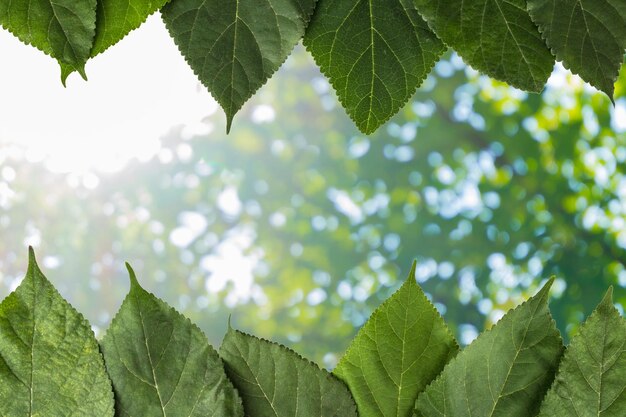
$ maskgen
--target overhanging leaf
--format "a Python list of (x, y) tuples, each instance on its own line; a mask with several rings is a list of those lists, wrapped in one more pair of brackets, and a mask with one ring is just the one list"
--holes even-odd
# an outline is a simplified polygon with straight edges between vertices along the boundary
[(624, 56), (626, 45), (626, 2), (618, 0), (528, 0), (528, 10), (533, 20), (539, 27), (548, 45), (566, 68), (579, 75), (593, 86), (604, 92), (612, 99), (615, 84)]
[(408, 278), (401, 288), (377, 309), (359, 332), (333, 373), (347, 384), (355, 399), (360, 417), (392, 417), (409, 416), (413, 413), (417, 396), (442, 370), (445, 365), (458, 351), (458, 345), (445, 324), (443, 319), (415, 282), (415, 262)]
[(21, 1), (9, 0), (0, 0), (0, 25), (9, 31), (23, 42), (32, 45), (58, 60), (60, 64), (74, 68), (84, 76), (84, 66), (89, 56), (93, 42), (95, 32), (96, 10), (96, 0), (25, 0)]
[(554, 59), (535, 25), (532, 21), (526, 9), (526, 0), (415, 0), (418, 10), (441, 39), (452, 48), (469, 64), (476, 69), (492, 77), (524, 90), (538, 92), (542, 90), (553, 68)]
[(384, 0), (380, 1), (366, 0), (345, 1), (337, 0), (320, 0), (303, 41), (322, 71), (329, 79), (346, 111), (363, 133), (370, 134), (391, 117), (410, 99), (446, 48), (421, 18), (411, 0)]
[(561, 338), (549, 313), (547, 302), (549, 290), (554, 280), (550, 280), (535, 296), (508, 313), (491, 329), (482, 334), (468, 347), (459, 353), (445, 368), (441, 375), (419, 396), (417, 409), (426, 417), (437, 416), (524, 417), (536, 415), (541, 400), (553, 380), (563, 349)]
[(88, 417), (113, 416), (114, 407), (111, 383), (107, 375), (97, 342), (89, 324), (56, 290), (39, 269), (32, 249), (30, 249), (28, 271), (21, 285), (0, 304), (0, 415), (13, 417), (34, 416), (81, 416)]
[(590, 317), (581, 327), (578, 335), (573, 338), (563, 357), (554, 383), (542, 405), (540, 416), (544, 417), (561, 416), (585, 416), (620, 417), (625, 414), (626, 406), (626, 322), (615, 308), (612, 301), (612, 289), (609, 289), (605, 297)]
[(255, 417), (357, 417), (354, 401), (346, 386), (330, 374), (286, 347), (233, 330), (230, 326), (220, 349), (220, 354), (225, 362), (228, 375), (242, 396), (246, 416)]
[(187, 417), (194, 416), (200, 417), (217, 415), (225, 417), (243, 416), (241, 401), (236, 391), (226, 376), (222, 362), (200, 329), (161, 300), (141, 288), (132, 269), (128, 266), (131, 282), (130, 291), (101, 343), (107, 369), (112, 381), (115, 394), (117, 415), (130, 416), (165, 416), (170, 417), (183, 416)]
[(302, 36), (315, 7), (316, 0), (175, 0), (162, 9), (163, 19), (170, 33), (181, 52), (198, 77), (224, 109), (227, 117), (227, 131), (229, 131), (235, 114), (243, 105), (271, 76), (282, 64)]
[[(132, 31), (141, 26), (147, 19), (151, 15), (164, 6), (170, 0), (98, 0), (97, 8), (95, 38), (89, 57), (92, 58), (98, 55), (117, 43)], [(62, 64), (62, 79), (63, 83), (73, 71), (73, 67)]]

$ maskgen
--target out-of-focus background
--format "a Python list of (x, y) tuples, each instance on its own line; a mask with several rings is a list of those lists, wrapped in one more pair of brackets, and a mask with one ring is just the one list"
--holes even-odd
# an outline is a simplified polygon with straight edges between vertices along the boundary
[(417, 263), (416, 278), (464, 344), (532, 293), (550, 276), (556, 276), (551, 307), (557, 324), (567, 338), (613, 284), (618, 308), (626, 304), (626, 74), (617, 85), (616, 105), (558, 65), (542, 95), (526, 94), (474, 72), (454, 53), (447, 53), (402, 112), (369, 138), (359, 133), (339, 105), (331, 88), (302, 47), (298, 47), (282, 68), (236, 117), (231, 134), (226, 136), (224, 115), (179, 56), (157, 16), (88, 66), (89, 83), (73, 77), (63, 90), (55, 62), (0, 31), (0, 48), (4, 55), (0, 81), (0, 299), (17, 287), (26, 271), (27, 245), (34, 245), (41, 267), (62, 294), (91, 321), (101, 336), (129, 288), (123, 261), (131, 262), (143, 286), (189, 316), (218, 346), (231, 313), (234, 326), (289, 345), (327, 367), (332, 367), (369, 314), (405, 280), (414, 259)]

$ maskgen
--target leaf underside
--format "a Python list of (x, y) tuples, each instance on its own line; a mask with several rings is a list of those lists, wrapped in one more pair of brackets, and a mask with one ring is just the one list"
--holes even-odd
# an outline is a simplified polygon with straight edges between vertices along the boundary
[(442, 318), (415, 281), (415, 262), (408, 278), (401, 288), (380, 306), (372, 315), (354, 339), (333, 373), (347, 384), (355, 399), (360, 417), (406, 417), (412, 414), (418, 394), (440, 373), (445, 365), (459, 350), (454, 338), (450, 333)]
[(131, 289), (101, 343), (102, 350), (115, 393), (117, 416), (138, 416), (197, 417), (211, 416), (236, 417), (244, 416), (241, 401), (234, 388), (226, 376), (222, 362), (202, 332), (186, 318), (162, 301), (140, 287), (132, 270), (128, 266), (131, 279)]
[(227, 132), (230, 128), (234, 116), (243, 105), (271, 76), (282, 64), (302, 36), (315, 7), (315, 0), (176, 0), (166, 5), (162, 10), (162, 17), (179, 50), (200, 80), (208, 89), (224, 110), (227, 117)]
[(338, 0), (319, 0), (317, 8), (305, 35), (304, 43), (323, 73), (328, 77), (346, 111), (363, 133), (370, 134), (395, 114), (412, 96), (445, 50), (444, 46), (419, 15), (411, 0), (385, 0), (381, 1), (365, 0), (346, 1)]
[(58, 60), (61, 65), (73, 68), (84, 74), (84, 64), (88, 59), (95, 33), (96, 9), (96, 0), (48, 0), (44, 1), (30, 0), (17, 1), (11, 0), (0, 0), (0, 25), (13, 34), (23, 42), (35, 47)]
[(220, 354), (225, 363), (228, 375), (238, 390), (243, 400), (246, 416), (261, 417), (357, 417), (356, 408), (350, 392), (343, 383), (324, 370), (285, 347), (229, 328), (221, 347)]
[(442, 416), (523, 417), (536, 415), (541, 401), (552, 381), (562, 353), (563, 347), (560, 335), (549, 313), (547, 302), (551, 279), (538, 294), (508, 313), (490, 330), (483, 333), (469, 346), (458, 354), (444, 369), (440, 375), (418, 398), (417, 409), (426, 417)]
[(624, 58), (624, 50), (626, 46), (626, 3), (622, 0), (528, 0), (528, 10), (533, 20), (539, 27), (548, 45), (555, 54), (557, 59), (563, 62), (564, 66), (598, 89), (604, 92), (612, 99), (616, 80)]
[(39, 416), (110, 417), (114, 412), (113, 392), (97, 342), (88, 322), (60, 295), (39, 269), (31, 248), (27, 274), (20, 286), (0, 304), (0, 415), (14, 417)]
[(526, 0), (415, 0), (418, 10), (441, 39), (458, 53), (472, 67), (494, 78), (505, 82), (512, 86), (525, 90), (535, 92), (541, 91), (553, 69), (554, 59), (526, 9)]
[(609, 289), (605, 297), (585, 323), (581, 327), (578, 335), (573, 338), (563, 357), (554, 383), (542, 405), (540, 417), (562, 416), (588, 416), (619, 417), (624, 416), (626, 408), (626, 323), (612, 303), (612, 289)]

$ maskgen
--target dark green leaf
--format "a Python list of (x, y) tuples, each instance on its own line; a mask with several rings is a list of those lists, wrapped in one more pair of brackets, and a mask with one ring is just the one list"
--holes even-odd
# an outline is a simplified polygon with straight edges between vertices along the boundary
[[(89, 56), (92, 58), (103, 52), (121, 40), (133, 30), (136, 29), (144, 23), (148, 17), (164, 6), (170, 0), (99, 0), (97, 6), (96, 26), (94, 43)], [(62, 65), (62, 77), (63, 83), (73, 71), (72, 66)]]
[(242, 397), (246, 416), (255, 417), (357, 417), (356, 408), (350, 392), (345, 385), (330, 374), (286, 347), (229, 328), (228, 332), (220, 349), (220, 353), (226, 365), (227, 372)]
[(132, 269), (128, 265), (131, 281), (131, 289), (101, 343), (107, 369), (113, 383), (116, 399), (116, 415), (127, 416), (222, 416), (227, 417), (243, 415), (241, 401), (232, 385), (226, 376), (222, 362), (200, 329), (161, 300), (141, 288)]
[(612, 289), (609, 290), (601, 303), (581, 328), (578, 335), (573, 338), (563, 357), (554, 383), (542, 405), (540, 416), (544, 417), (561, 416), (585, 416), (622, 417), (626, 412), (626, 322), (615, 308), (612, 301)]
[(372, 315), (353, 341), (333, 373), (347, 384), (355, 399), (360, 417), (373, 417), (384, 416), (391, 417), (410, 416), (414, 409), (417, 396), (442, 370), (445, 365), (458, 351), (458, 346), (449, 331), (442, 318), (415, 281), (415, 262), (408, 278), (401, 288), (380, 306)]
[(39, 269), (31, 248), (28, 271), (21, 285), (0, 304), (0, 415), (10, 417), (39, 416), (113, 416), (114, 406), (111, 383), (107, 375), (97, 342), (89, 324), (81, 314), (65, 301)]
[(0, 24), (23, 42), (32, 45), (57, 59), (61, 65), (74, 68), (84, 76), (84, 66), (89, 56), (93, 42), (95, 32), (96, 12), (96, 0), (44, 0), (40, 1), (30, 0), (0, 0)]
[[(164, 6), (170, 0), (98, 0), (96, 33), (93, 47), (91, 51), (91, 57), (94, 57), (118, 42), (132, 31), (142, 25), (148, 17)], [(124, 14), (119, 12), (124, 10)]]
[(492, 77), (524, 90), (537, 92), (541, 91), (553, 68), (554, 60), (527, 11), (525, 0), (475, 0), (471, 1), (455, 0), (415, 0), (419, 11), (439, 37), (459, 54), (469, 64), (476, 69)]
[(162, 8), (162, 16), (170, 33), (182, 54), (201, 81), (209, 90), (225, 111), (227, 118), (227, 132), (234, 116), (241, 107), (271, 76), (281, 65), (302, 36), (315, 6), (315, 0), (176, 0)]
[(535, 415), (538, 411), (540, 402), (552, 382), (563, 348), (561, 338), (549, 313), (547, 304), (551, 279), (538, 294), (508, 313), (491, 329), (482, 334), (468, 347), (462, 351), (445, 368), (441, 375), (418, 398), (418, 409), (425, 417), (438, 416), (525, 417)]
[(444, 45), (429, 29), (417, 12), (411, 0), (356, 1), (320, 0), (303, 42), (323, 72), (329, 79), (346, 111), (363, 133), (370, 134), (391, 117), (409, 100), (445, 49)]
[(548, 45), (566, 68), (579, 75), (593, 86), (604, 92), (612, 99), (614, 87), (624, 56), (626, 45), (626, 2), (618, 0), (528, 0), (528, 9), (533, 20), (539, 27)]

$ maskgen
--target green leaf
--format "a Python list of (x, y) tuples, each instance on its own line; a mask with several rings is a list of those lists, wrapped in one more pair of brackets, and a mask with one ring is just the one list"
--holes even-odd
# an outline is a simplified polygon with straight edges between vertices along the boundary
[(445, 365), (459, 350), (454, 338), (450, 333), (442, 318), (415, 281), (415, 262), (408, 278), (401, 288), (377, 309), (359, 332), (333, 373), (347, 384), (357, 404), (359, 416), (364, 417), (395, 416), (410, 416), (413, 412), (418, 394), (441, 372)]
[(354, 402), (347, 387), (329, 373), (286, 347), (234, 330), (230, 326), (220, 349), (220, 354), (226, 365), (227, 372), (242, 397), (246, 416), (255, 417), (352, 417), (357, 416)]
[[(96, 33), (93, 47), (91, 51), (91, 57), (94, 57), (117, 43), (132, 31), (140, 27), (147, 19), (151, 15), (163, 7), (170, 0), (98, 0)], [(124, 10), (124, 14), (119, 12)]]
[(225, 111), (227, 118), (227, 131), (229, 131), (235, 114), (243, 105), (271, 76), (282, 64), (302, 36), (315, 6), (315, 0), (176, 0), (162, 8), (162, 16), (170, 33), (186, 60), (200, 80), (209, 90)]
[(561, 338), (550, 315), (547, 304), (549, 292), (553, 280), (550, 280), (537, 295), (508, 313), (491, 329), (482, 334), (468, 347), (462, 351), (445, 368), (441, 375), (418, 397), (418, 410), (426, 417), (437, 416), (524, 417), (536, 415), (541, 400), (553, 380), (563, 349)]
[(609, 289), (606, 295), (595, 311), (581, 327), (578, 335), (573, 338), (563, 357), (554, 383), (542, 405), (540, 416), (550, 417), (555, 416), (586, 416), (623, 417), (626, 409), (626, 322), (615, 308), (612, 301), (612, 289)]
[(538, 92), (542, 90), (553, 68), (554, 59), (540, 35), (538, 29), (532, 21), (526, 9), (526, 0), (415, 0), (419, 11), (439, 37), (459, 54), (472, 67), (492, 77), (524, 90)]
[(124, 416), (225, 416), (243, 416), (241, 401), (236, 391), (226, 376), (223, 365), (217, 353), (210, 345), (201, 330), (164, 302), (141, 288), (131, 268), (127, 265), (131, 281), (131, 289), (101, 343), (107, 369), (112, 381), (115, 394), (117, 415)]
[(84, 75), (84, 65), (89, 57), (95, 33), (96, 11), (96, 0), (43, 0), (39, 1), (31, 0), (0, 0), (0, 25), (9, 31), (23, 42), (32, 45), (58, 60), (60, 64), (74, 68)]
[[(103, 52), (120, 41), (133, 30), (137, 29), (146, 21), (149, 16), (153, 14), (165, 5), (170, 0), (99, 0), (97, 4), (96, 26), (94, 42), (89, 57), (92, 58)], [(63, 83), (74, 70), (71, 66), (62, 65), (62, 79)]]
[(29, 252), (29, 264), (27, 273), (20, 286), (0, 304), (0, 415), (13, 417), (36, 416), (113, 416), (113, 394), (96, 339), (87, 320), (66, 301), (60, 295), (39, 269), (32, 247)]
[(381, 1), (363, 0), (348, 1), (332, 0), (320, 0), (303, 41), (322, 71), (329, 79), (348, 114), (363, 133), (370, 134), (395, 114), (410, 99), (446, 48), (421, 18), (411, 0), (385, 0)]
[(626, 2), (618, 0), (528, 0), (528, 10), (533, 20), (539, 27), (548, 45), (566, 68), (579, 75), (586, 81), (612, 98), (620, 67), (624, 59), (624, 50), (626, 46)]

